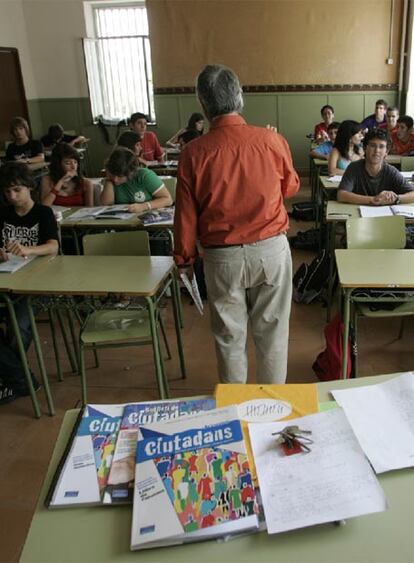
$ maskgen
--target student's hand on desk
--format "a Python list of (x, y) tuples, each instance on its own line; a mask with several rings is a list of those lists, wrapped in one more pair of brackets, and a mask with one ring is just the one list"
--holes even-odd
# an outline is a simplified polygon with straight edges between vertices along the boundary
[(20, 243), (14, 240), (15, 241), (9, 241), (6, 247), (7, 251), (17, 256), (26, 257), (30, 255), (31, 251), (30, 247), (21, 245)]
[(373, 204), (376, 205), (390, 205), (396, 202), (397, 196), (393, 191), (383, 190), (385, 191), (380, 192), (378, 195), (373, 198)]
[(128, 211), (131, 213), (141, 213), (145, 211), (149, 211), (148, 206), (146, 202), (142, 203), (138, 203), (130, 204), (128, 207)]

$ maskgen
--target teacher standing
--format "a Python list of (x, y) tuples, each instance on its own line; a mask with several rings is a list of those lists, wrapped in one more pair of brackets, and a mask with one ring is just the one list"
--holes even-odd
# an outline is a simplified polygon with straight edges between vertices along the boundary
[(193, 263), (197, 255), (196, 239), (200, 241), (203, 251), (205, 274), (210, 307), (212, 331), (215, 339), (219, 378), (224, 383), (245, 383), (248, 375), (247, 350), (247, 327), (250, 320), (256, 350), (257, 380), (264, 383), (284, 383), (286, 379), (292, 282), (291, 254), (286, 236), (288, 218), (283, 199), (292, 196), (299, 190), (299, 178), (293, 166), (290, 150), (285, 138), (270, 130), (248, 125), (240, 115), (243, 108), (242, 90), (237, 76), (231, 69), (221, 65), (207, 65), (197, 78), (197, 96), (210, 124), (210, 131), (184, 148), (179, 161), (175, 221), (175, 247), (174, 254), (177, 266), (191, 276)]

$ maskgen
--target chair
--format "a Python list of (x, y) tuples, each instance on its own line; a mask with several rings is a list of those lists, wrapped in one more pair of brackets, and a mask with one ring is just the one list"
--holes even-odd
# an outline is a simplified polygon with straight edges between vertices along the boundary
[(414, 169), (414, 156), (401, 156), (401, 161), (400, 168), (402, 172), (407, 171), (413, 171)]
[(162, 176), (164, 177), (160, 177), (160, 178), (169, 192), (171, 196), (173, 203), (175, 203), (176, 195), (176, 186), (177, 180), (175, 177), (171, 176)]
[[(85, 349), (90, 348), (94, 350), (106, 347), (118, 347), (154, 344), (152, 337), (147, 308), (131, 309), (126, 308), (122, 310), (104, 310), (96, 311), (88, 315), (81, 328), (79, 339), (79, 360), (82, 391), (82, 401), (85, 405), (87, 401), (85, 361), (84, 357)], [(85, 235), (83, 242), (85, 256), (86, 255), (150, 256), (148, 234), (144, 231), (127, 231), (125, 232), (113, 232), (89, 235)], [(162, 332), (168, 358), (171, 358), (170, 352), (161, 316), (157, 320)], [(162, 374), (157, 374), (157, 381), (161, 396), (162, 382), (159, 377), (164, 377), (164, 370), (161, 357), (161, 364)]]
[[(347, 246), (348, 249), (404, 249), (406, 242), (405, 221), (404, 217), (398, 216), (387, 216), (385, 217), (353, 218), (347, 220), (346, 224)], [(358, 301), (354, 301), (353, 316), (353, 326), (355, 343), (357, 343), (357, 326), (358, 316), (363, 316), (372, 318), (379, 317), (404, 317), (414, 314), (414, 304), (409, 302), (402, 302), (391, 310), (384, 309), (372, 310), (370, 304), (369, 294), (367, 294), (367, 301), (363, 302), (363, 296), (358, 296)], [(403, 321), (402, 319), (398, 339), (402, 338), (403, 328)], [(355, 359), (354, 375), (358, 376), (358, 369), (357, 362)], [(387, 301), (394, 301), (391, 293)], [(386, 292), (385, 290), (383, 300), (387, 300)]]

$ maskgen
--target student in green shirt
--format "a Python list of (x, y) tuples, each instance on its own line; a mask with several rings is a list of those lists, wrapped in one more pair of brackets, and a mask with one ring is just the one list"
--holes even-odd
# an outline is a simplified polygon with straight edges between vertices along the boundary
[(107, 178), (101, 196), (101, 205), (124, 204), (129, 204), (128, 210), (134, 213), (138, 213), (172, 205), (172, 199), (167, 189), (159, 177), (153, 171), (146, 168), (140, 168), (137, 156), (129, 149), (118, 147), (111, 154), (106, 164), (106, 174)]

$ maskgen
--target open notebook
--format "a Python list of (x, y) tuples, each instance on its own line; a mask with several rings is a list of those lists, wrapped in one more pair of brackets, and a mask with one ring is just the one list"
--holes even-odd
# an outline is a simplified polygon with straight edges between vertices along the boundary
[(0, 263), (0, 273), (13, 273), (20, 269), (26, 265), (36, 257), (34, 256), (26, 257), (22, 257), (11, 254), (8, 254), (8, 260)]
[(130, 219), (137, 215), (128, 211), (128, 205), (112, 205), (111, 206), (89, 207), (80, 208), (64, 220), (71, 221), (98, 219)]
[(396, 215), (403, 216), (409, 218), (414, 218), (414, 205), (393, 205), (391, 206), (360, 206), (359, 208), (361, 217), (374, 217), (391, 216)]

